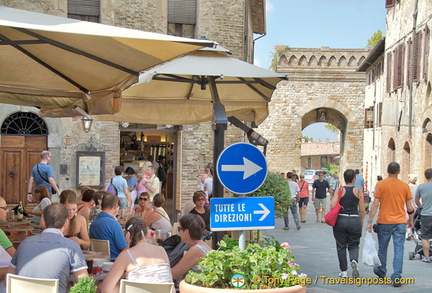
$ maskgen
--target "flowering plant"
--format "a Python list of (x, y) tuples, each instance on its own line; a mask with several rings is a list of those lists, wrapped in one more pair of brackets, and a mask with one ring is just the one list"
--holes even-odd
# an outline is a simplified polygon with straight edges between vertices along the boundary
[(220, 249), (209, 252), (198, 261), (198, 266), (201, 271), (200, 273), (190, 271), (186, 276), (186, 282), (193, 285), (215, 288), (226, 288), (259, 289), (287, 287), (297, 285), (305, 285), (306, 274), (300, 273), (300, 268), (290, 250), (289, 244), (285, 242), (281, 244), (273, 237), (265, 239), (264, 244), (248, 244), (246, 248), (242, 250), (237, 246), (231, 244), (238, 241), (225, 237), (219, 244)]

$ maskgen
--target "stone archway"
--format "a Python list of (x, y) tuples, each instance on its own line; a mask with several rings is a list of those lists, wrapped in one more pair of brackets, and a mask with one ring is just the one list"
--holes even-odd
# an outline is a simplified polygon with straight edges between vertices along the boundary
[[(269, 105), (269, 117), (259, 126), (258, 130), (269, 142), (267, 150), (267, 160), (271, 171), (285, 172), (292, 169), (301, 170), (301, 156), (302, 130), (309, 125), (318, 122), (326, 122), (334, 125), (341, 130), (341, 147), (340, 166), (342, 171), (347, 168), (358, 169), (363, 169), (364, 105), (364, 91), (365, 75), (356, 71), (358, 64), (370, 52), (366, 49), (332, 49), (327, 47), (317, 48), (288, 48), (284, 46), (276, 46), (278, 60), (276, 72), (287, 74), (289, 80), (280, 82)], [(301, 57), (304, 61), (301, 65), (295, 62), (284, 62), (284, 60), (300, 60)]]

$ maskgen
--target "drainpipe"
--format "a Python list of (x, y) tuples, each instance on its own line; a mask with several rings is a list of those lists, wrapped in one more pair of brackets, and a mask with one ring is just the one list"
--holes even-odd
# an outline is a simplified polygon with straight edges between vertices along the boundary
[[(412, 80), (410, 80), (411, 86), (409, 96), (409, 134), (412, 138), (412, 130), (413, 124), (412, 126), (413, 112), (413, 91), (414, 89)], [(415, 3), (413, 15), (413, 23), (412, 36), (413, 34), (412, 40), (415, 41), (415, 36), (417, 20), (418, 10), (418, 0), (416, 0)], [(414, 71), (414, 52), (412, 52), (410, 57), (411, 73), (412, 75)], [(414, 49), (414, 45), (412, 48)]]

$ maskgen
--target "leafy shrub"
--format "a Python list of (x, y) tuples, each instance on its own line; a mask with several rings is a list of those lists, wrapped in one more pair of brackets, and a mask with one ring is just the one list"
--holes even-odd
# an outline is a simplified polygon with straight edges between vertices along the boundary
[(70, 288), (69, 293), (96, 293), (97, 291), (97, 287), (93, 278), (86, 277), (84, 278), (80, 278), (79, 281)]

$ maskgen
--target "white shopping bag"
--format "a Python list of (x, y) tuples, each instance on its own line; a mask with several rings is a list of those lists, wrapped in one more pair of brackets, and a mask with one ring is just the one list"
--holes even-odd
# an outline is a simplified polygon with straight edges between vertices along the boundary
[(381, 263), (378, 257), (376, 245), (376, 241), (373, 238), (371, 233), (367, 232), (365, 239), (365, 242), (363, 247), (362, 258), (363, 263), (370, 266), (377, 266), (381, 265)]

